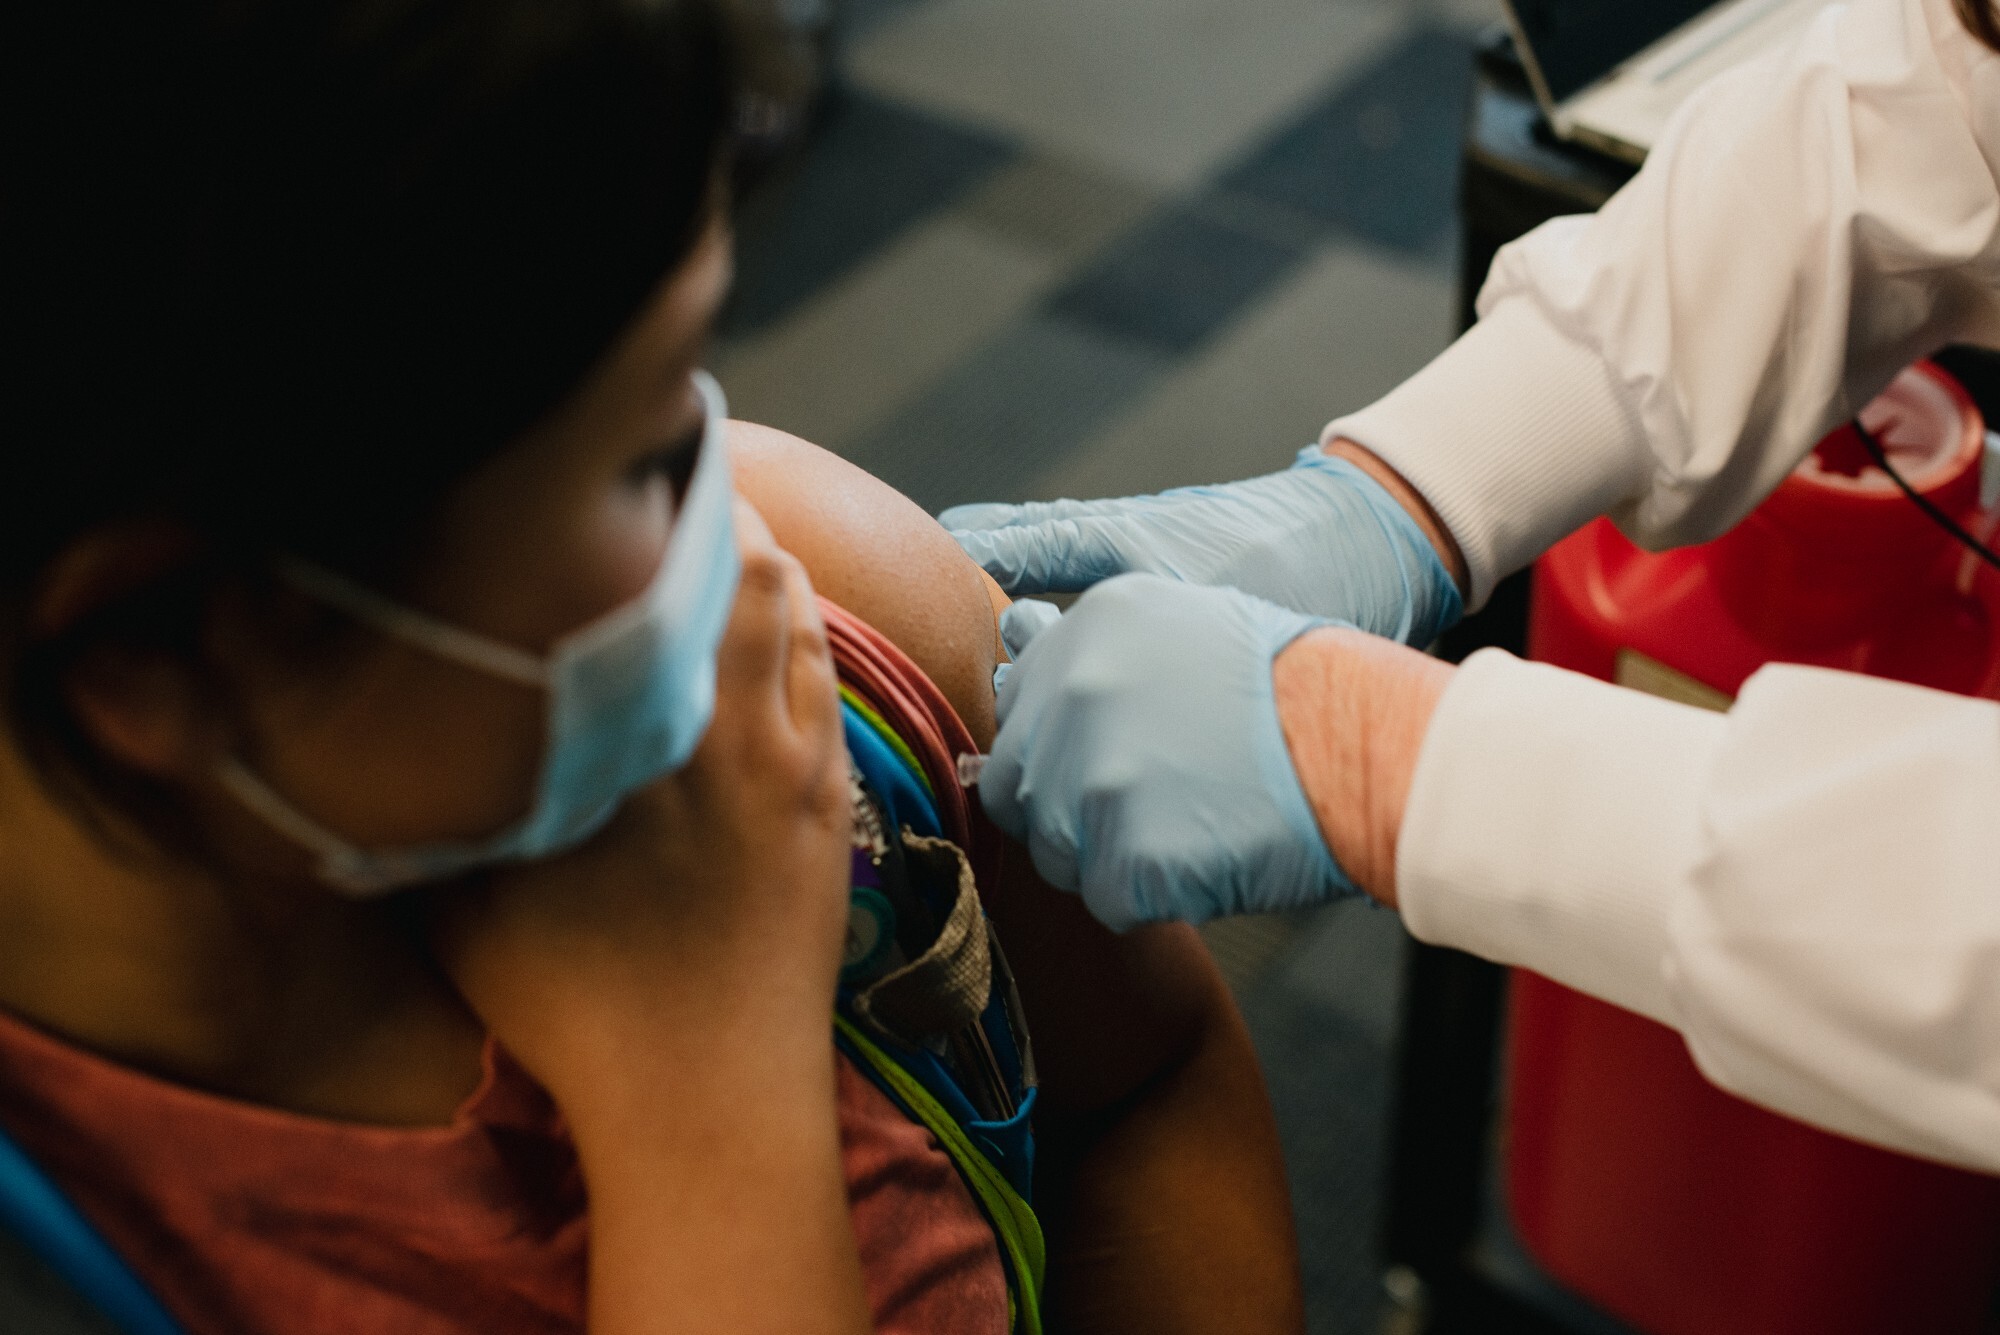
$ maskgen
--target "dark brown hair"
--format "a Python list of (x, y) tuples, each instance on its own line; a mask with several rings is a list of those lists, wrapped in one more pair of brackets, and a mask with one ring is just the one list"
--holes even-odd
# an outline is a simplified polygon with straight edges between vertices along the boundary
[(1957, 9), (1962, 21), (1971, 32), (1990, 48), (2000, 52), (2000, 14), (1996, 14), (1992, 0), (1955, 0)]
[[(723, 0), (11, 0), (0, 8), (0, 651), (9, 726), (57, 790), (144, 808), (144, 783), (98, 756), (67, 711), (61, 683), (79, 656), (108, 643), (177, 655), (201, 674), (199, 627), (218, 590), (257, 583), (274, 551), (295, 551), (368, 577), (394, 579), (449, 488), (559, 404), (693, 243), (713, 207), (715, 182), (740, 114), (748, 47)], [(46, 564), (84, 531), (117, 520), (163, 521), (196, 538), (197, 559), (49, 641), (27, 632), (24, 608)]]

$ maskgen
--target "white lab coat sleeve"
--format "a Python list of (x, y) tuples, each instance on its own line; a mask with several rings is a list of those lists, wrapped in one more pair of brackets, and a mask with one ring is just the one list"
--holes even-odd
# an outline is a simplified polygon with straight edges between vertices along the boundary
[(2000, 331), (1993, 288), (2000, 279), (2000, 60), (1964, 31), (1947, 0), (1856, 0), (1826, 9), (1796, 43), (1718, 78), (1680, 108), (1641, 172), (1596, 215), (1554, 220), (1500, 252), (1479, 299), (1482, 321), (1430, 365), (1378, 403), (1329, 425), (1324, 438), (1349, 437), (1385, 458), (1429, 500), (1466, 554), (1476, 607), (1496, 581), (1590, 518), (1606, 513), (1649, 548), (1706, 540), (1727, 529), (1778, 483), (1823, 433), (1869, 400), (1901, 367), (1951, 341), (1994, 342)]
[(2000, 1172), (2000, 704), (1826, 670), (1770, 666), (1752, 677), (1725, 717), (1488, 650), (1471, 658), (1442, 697), (1420, 756), (1399, 842), (1397, 885), (1403, 915), (1416, 937), (1530, 969), (1676, 1027), (1708, 1078), (1747, 1099), (1843, 1134), (1942, 1161)]

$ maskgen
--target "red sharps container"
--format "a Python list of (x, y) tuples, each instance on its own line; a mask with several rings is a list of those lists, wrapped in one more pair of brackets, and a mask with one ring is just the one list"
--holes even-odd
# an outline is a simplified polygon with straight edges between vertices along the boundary
[[(1981, 1331), (2000, 1278), (2000, 1180), (1884, 1151), (1795, 1123), (1724, 1093), (1701, 1078), (1678, 1036), (1664, 1027), (1522, 971), (1513, 976), (1508, 1037), (1507, 1182), (1512, 1219), (1530, 1254), (1561, 1284), (1635, 1327), (1659, 1335), (1821, 1335)], [(1645, 553), (1601, 520), (1555, 546), (1536, 567), (1529, 645), (1533, 657), (1635, 688), (1720, 710), (1759, 666), (1775, 661), (1827, 666), (2000, 699), (2000, 573), (1981, 562), (1892, 485), (1849, 426), (1829, 436), (1754, 514), (1718, 542), (1660, 554)], [(1906, 370), (1861, 418), (1910, 484), (1983, 541), (2000, 522), (1980, 506), (1984, 423), (1961, 386), (1927, 362)]]

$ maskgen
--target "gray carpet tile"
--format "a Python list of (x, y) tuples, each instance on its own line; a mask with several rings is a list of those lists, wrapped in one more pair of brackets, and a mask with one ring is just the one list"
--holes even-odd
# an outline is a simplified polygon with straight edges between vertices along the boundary
[(1302, 261), (1305, 251), (1269, 236), (1177, 205), (1167, 205), (1111, 245), (1048, 303), (1049, 312), (1168, 355), (1181, 356), (1193, 351)]
[(922, 7), (929, 0), (838, 0), (836, 9), (843, 45), (863, 40), (878, 29), (891, 24)]
[(1305, 923), (1312, 921), (1312, 914), (1260, 914), (1218, 919), (1202, 924), (1199, 930), (1207, 949), (1233, 991), (1244, 994), (1261, 983), (1270, 965), (1295, 940)]
[(1297, 942), (1277, 964), (1271, 980), (1304, 1000), (1339, 1014), (1357, 1037), (1370, 1041), (1386, 1052), (1395, 1040), (1408, 937), (1399, 917), (1364, 898), (1349, 898), (1314, 913), (1304, 922)]
[(1463, 33), (1428, 26), (1419, 28), (1374, 63), (1343, 81), (1221, 177), (1221, 188), (1284, 207), (1382, 246), (1413, 253), (1431, 253), (1446, 243), (1452, 225), (1461, 125), (1470, 82), (1471, 45)]
[(1040, 153), (1028, 153), (967, 196), (958, 211), (971, 223), (988, 228), (1009, 241), (1073, 265), (1091, 256), (1138, 221), (1157, 203), (1157, 195), (1146, 187), (1084, 164)]
[(1161, 374), (1166, 360), (1153, 349), (1062, 318), (1042, 314), (1015, 325), (961, 363), (882, 428), (846, 452), (853, 461), (886, 480), (931, 512), (962, 502), (1021, 495), (1032, 478), (1068, 452), (1119, 407), (1130, 401)]
[(1336, 1009), (1277, 983), (1252, 989), (1243, 1003), (1271, 1093), (1283, 1147), (1300, 1245), (1309, 1329), (1313, 1335), (1371, 1335), (1378, 1323), (1381, 1298), (1377, 1204), (1386, 1161), (1389, 1092), (1387, 1052), (1372, 1037), (1360, 1032)]
[(915, 222), (946, 207), (1015, 157), (1016, 147), (999, 136), (942, 120), (855, 90), (840, 89), (831, 94), (821, 122), (793, 160), (762, 184), (737, 215), (737, 280), (723, 322), (724, 334), (740, 338), (768, 325), (894, 239)]
[(1288, 940), (1251, 979), (1235, 985), (1265, 1071), (1287, 1161), (1312, 1335), (1375, 1335), (1383, 1306), (1379, 1233), (1390, 1111), (1390, 1066), (1407, 939), (1396, 916), (1352, 899), (1320, 910), (1284, 916)]

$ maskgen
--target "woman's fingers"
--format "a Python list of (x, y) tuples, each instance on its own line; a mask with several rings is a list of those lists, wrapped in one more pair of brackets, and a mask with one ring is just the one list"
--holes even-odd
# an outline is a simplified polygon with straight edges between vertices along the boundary
[(739, 498), (735, 503), (735, 520), (741, 568), (735, 603), (718, 655), (718, 714), (730, 698), (784, 704), (786, 655), (792, 617), (789, 604), (793, 601), (788, 557), (778, 547), (757, 511)]
[(817, 599), (801, 564), (792, 560), (789, 580), (791, 625), (787, 642), (786, 701), (792, 725), (806, 738), (829, 747), (839, 734), (836, 676), (830, 646)]
[[(736, 513), (742, 569), (737, 605), (718, 662), (718, 694), (751, 703), (737, 726), (779, 729), (780, 746), (803, 745), (813, 773), (830, 766), (841, 741), (833, 659), (812, 586), (801, 564), (778, 547), (760, 515), (739, 498)], [(719, 697), (718, 714), (725, 708)]]

